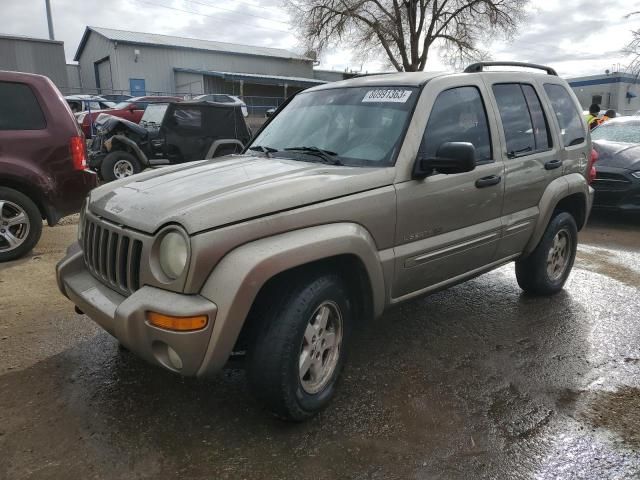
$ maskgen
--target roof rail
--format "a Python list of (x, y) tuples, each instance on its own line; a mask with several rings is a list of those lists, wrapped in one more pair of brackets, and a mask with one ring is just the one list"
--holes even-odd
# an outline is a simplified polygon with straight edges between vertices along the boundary
[(542, 70), (546, 71), (548, 75), (558, 76), (557, 72), (553, 68), (546, 66), (531, 63), (521, 62), (499, 61), (490, 61), (486, 62), (480, 62), (469, 65), (464, 71), (464, 73), (478, 73), (483, 71), (484, 67), (499, 66), (522, 67)]

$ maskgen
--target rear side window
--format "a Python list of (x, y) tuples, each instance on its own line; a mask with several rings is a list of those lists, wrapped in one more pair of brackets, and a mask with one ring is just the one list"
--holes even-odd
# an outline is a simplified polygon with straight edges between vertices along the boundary
[(532, 122), (536, 151), (544, 151), (550, 149), (552, 146), (551, 135), (546, 117), (541, 105), (539, 98), (533, 86), (526, 84), (522, 84), (521, 87), (525, 96), (529, 110)]
[(176, 122), (176, 126), (181, 128), (200, 129), (202, 125), (202, 111), (197, 108), (181, 108), (174, 111), (174, 117)]
[(545, 84), (544, 88), (550, 100), (560, 128), (562, 141), (565, 147), (582, 144), (585, 140), (585, 132), (579, 113), (573, 100), (566, 88), (561, 85), (555, 84)]
[(476, 162), (483, 162), (492, 160), (491, 140), (486, 111), (480, 92), (476, 87), (470, 86), (449, 89), (439, 94), (434, 103), (423, 138), (420, 150), (422, 154), (428, 157), (435, 157), (438, 149), (444, 142), (468, 142), (473, 144), (476, 150)]
[(36, 98), (30, 87), (26, 84), (10, 82), (0, 82), (0, 130), (40, 130), (46, 128), (46, 123), (44, 115)]
[(525, 97), (520, 84), (498, 84), (493, 86), (493, 90), (497, 103), (504, 131), (507, 147), (507, 152), (509, 157), (514, 157), (528, 154), (535, 151), (535, 141), (532, 123)]

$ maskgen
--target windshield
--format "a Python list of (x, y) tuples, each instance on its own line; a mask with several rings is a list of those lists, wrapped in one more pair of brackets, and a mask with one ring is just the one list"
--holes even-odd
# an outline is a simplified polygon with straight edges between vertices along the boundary
[[(318, 161), (318, 157), (308, 149), (319, 149), (334, 156), (337, 163), (353, 166), (389, 166), (393, 164), (412, 110), (418, 95), (416, 87), (357, 87), (314, 91), (298, 94), (265, 128), (252, 143), (252, 148), (262, 147), (269, 150), (273, 156), (308, 161)], [(306, 152), (300, 149), (306, 146)]]
[(150, 104), (145, 110), (140, 122), (142, 124), (154, 123), (159, 125), (162, 121), (165, 113), (168, 107), (168, 104)]
[(594, 129), (591, 133), (593, 140), (604, 140), (614, 142), (640, 144), (640, 122), (633, 122), (622, 122), (618, 123), (608, 122)]

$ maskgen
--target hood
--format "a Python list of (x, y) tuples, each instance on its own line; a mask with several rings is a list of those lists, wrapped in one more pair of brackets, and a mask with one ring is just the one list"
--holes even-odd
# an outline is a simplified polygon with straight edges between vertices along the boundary
[(102, 186), (91, 193), (90, 211), (119, 224), (152, 234), (165, 224), (178, 222), (191, 234), (229, 224), (392, 184), (394, 177), (394, 168), (370, 168), (335, 166), (291, 160), (240, 155), (231, 156), (163, 168), (146, 172)]
[(118, 128), (121, 129), (123, 128), (143, 137), (148, 133), (146, 129), (138, 124), (125, 119), (107, 113), (103, 113), (96, 118), (95, 123), (98, 133), (106, 135)]
[(608, 167), (623, 168), (633, 170), (640, 170), (640, 144), (635, 144), (612, 142), (601, 140), (594, 140), (593, 145), (599, 156), (596, 165), (596, 170), (599, 164)]

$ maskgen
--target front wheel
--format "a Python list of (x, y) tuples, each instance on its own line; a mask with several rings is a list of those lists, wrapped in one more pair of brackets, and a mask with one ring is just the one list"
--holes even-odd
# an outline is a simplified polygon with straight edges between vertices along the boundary
[(128, 177), (141, 171), (141, 165), (139, 161), (135, 156), (128, 152), (122, 151), (115, 151), (106, 155), (102, 161), (100, 169), (102, 179), (108, 182), (119, 179)]
[(563, 287), (568, 277), (574, 263), (577, 247), (577, 226), (572, 215), (565, 212), (560, 212), (552, 218), (540, 242), (534, 251), (529, 256), (516, 260), (516, 275), (518, 283), (525, 292), (540, 295), (551, 295), (560, 291)]
[(347, 290), (340, 278), (332, 273), (313, 277), (290, 290), (272, 303), (273, 307), (267, 310), (261, 320), (263, 326), (249, 352), (248, 363), (248, 380), (254, 393), (275, 415), (287, 420), (302, 421), (316, 414), (328, 404), (335, 391), (337, 381), (343, 365), (352, 325), (352, 309)]

